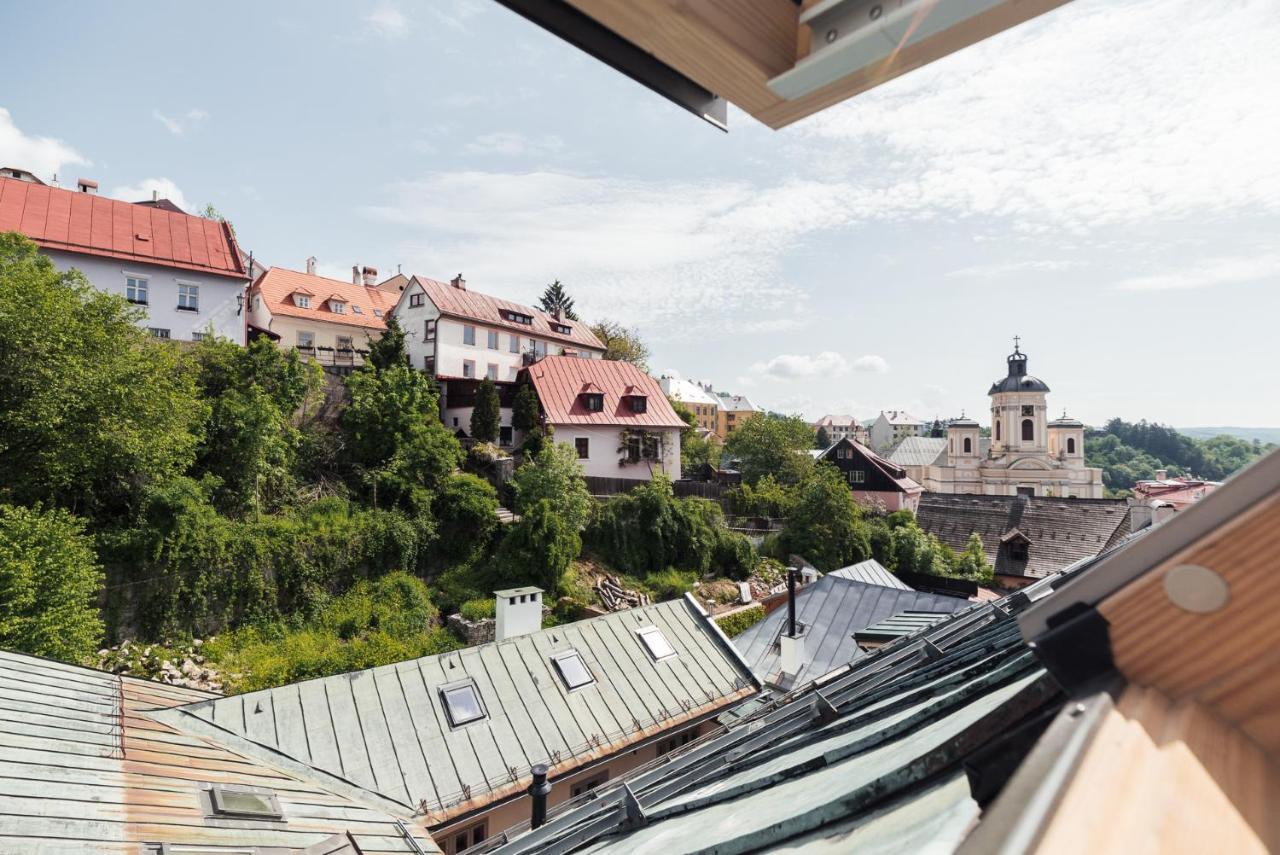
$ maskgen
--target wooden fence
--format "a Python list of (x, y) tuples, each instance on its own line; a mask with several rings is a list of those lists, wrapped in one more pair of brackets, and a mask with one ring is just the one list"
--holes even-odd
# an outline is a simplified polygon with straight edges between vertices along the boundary
[[(643, 479), (629, 479), (598, 476), (584, 476), (588, 492), (597, 497), (613, 496), (625, 493), (647, 482)], [(672, 483), (675, 496), (682, 497), (692, 496), (720, 501), (727, 487), (717, 482), (708, 482), (679, 480)]]

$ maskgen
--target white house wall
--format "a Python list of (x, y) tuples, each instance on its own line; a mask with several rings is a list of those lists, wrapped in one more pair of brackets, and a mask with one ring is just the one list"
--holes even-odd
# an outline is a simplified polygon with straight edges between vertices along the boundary
[(679, 434), (679, 429), (646, 429), (652, 433), (660, 434), (662, 438), (662, 461), (643, 461), (633, 464), (619, 465), (622, 428), (614, 426), (554, 425), (554, 440), (575, 449), (575, 439), (584, 438), (588, 440), (589, 458), (579, 460), (585, 476), (649, 480), (655, 472), (660, 472), (677, 481), (681, 476)]

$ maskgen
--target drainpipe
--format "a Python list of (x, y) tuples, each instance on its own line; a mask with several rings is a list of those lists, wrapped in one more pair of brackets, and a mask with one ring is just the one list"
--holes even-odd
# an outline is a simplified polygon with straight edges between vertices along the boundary
[(545, 824), (547, 811), (547, 798), (552, 788), (551, 784), (547, 780), (549, 769), (546, 764), (538, 764), (532, 767), (532, 782), (527, 791), (532, 800), (531, 829), (536, 829)]

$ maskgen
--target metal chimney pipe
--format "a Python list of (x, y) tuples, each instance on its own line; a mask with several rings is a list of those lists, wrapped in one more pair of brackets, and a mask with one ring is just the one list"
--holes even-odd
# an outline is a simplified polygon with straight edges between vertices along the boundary
[(793, 567), (789, 567), (787, 573), (788, 605), (788, 635), (793, 638), (796, 636), (796, 601), (795, 603), (797, 569)]
[(547, 812), (547, 798), (552, 788), (551, 784), (547, 781), (549, 768), (546, 764), (537, 764), (532, 767), (532, 782), (527, 791), (532, 801), (531, 829), (536, 829), (545, 824)]

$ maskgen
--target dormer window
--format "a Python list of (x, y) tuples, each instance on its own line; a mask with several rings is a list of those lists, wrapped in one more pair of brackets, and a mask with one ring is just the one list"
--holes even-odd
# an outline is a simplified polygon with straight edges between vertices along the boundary
[(627, 397), (628, 403), (628, 407), (631, 412), (639, 414), (647, 412), (647, 397), (643, 395), (631, 395)]
[(310, 296), (305, 294), (295, 293), (293, 299), (296, 306), (302, 308), (310, 308)]
[(571, 335), (572, 330), (569, 326), (557, 323), (551, 323), (551, 327), (554, 332), (564, 335)]
[(583, 392), (580, 396), (584, 409), (590, 412), (601, 412), (603, 409), (603, 394), (599, 392)]
[(346, 306), (344, 302), (330, 299), (329, 303), (330, 309), (334, 314), (345, 314)]
[(509, 321), (526, 325), (532, 325), (533, 321), (532, 316), (511, 310), (502, 310), (501, 314), (503, 318)]

